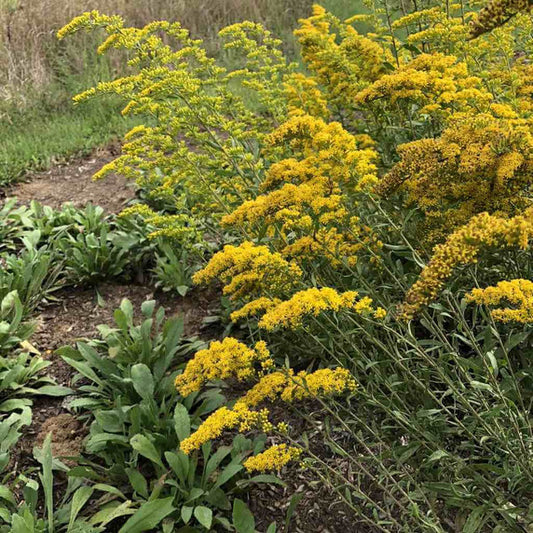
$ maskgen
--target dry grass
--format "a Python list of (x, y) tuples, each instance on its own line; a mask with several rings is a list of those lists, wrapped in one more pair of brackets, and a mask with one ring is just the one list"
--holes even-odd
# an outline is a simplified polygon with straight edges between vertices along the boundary
[[(278, 33), (287, 33), (296, 23), (297, 18), (306, 14), (310, 6), (311, 0), (27, 0), (0, 0), (0, 86), (4, 87), (4, 98), (25, 87), (39, 88), (49, 83), (56, 74), (59, 55), (67, 53), (69, 61), (78, 61), (77, 68), (83, 70), (84, 53), (77, 54), (75, 50), (67, 52), (58, 46), (55, 37), (56, 30), (81, 12), (96, 9), (109, 14), (121, 14), (131, 25), (143, 25), (152, 20), (178, 20), (195, 35), (210, 40), (222, 26), (241, 20), (249, 19), (262, 22)], [(88, 42), (78, 41), (78, 48)]]

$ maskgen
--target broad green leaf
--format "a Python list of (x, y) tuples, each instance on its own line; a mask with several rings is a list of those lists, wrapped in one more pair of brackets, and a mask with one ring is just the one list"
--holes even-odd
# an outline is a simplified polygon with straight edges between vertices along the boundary
[(194, 508), (191, 506), (187, 506), (183, 505), (181, 509), (181, 517), (184, 523), (187, 524), (190, 520), (192, 516), (193, 510)]
[(74, 390), (73, 390), (68, 387), (61, 386), (57, 385), (46, 385), (37, 389), (38, 394), (57, 397), (64, 396), (68, 396), (74, 394)]
[(68, 357), (62, 356), (66, 363), (74, 368), (81, 374), (100, 386), (104, 388), (104, 384), (91, 367), (87, 364), (81, 361), (77, 361)]
[(194, 515), (198, 522), (208, 530), (210, 530), (212, 522), (213, 515), (212, 510), (204, 506), (198, 506), (194, 508)]
[(144, 498), (148, 498), (148, 487), (147, 482), (143, 475), (137, 470), (132, 468), (127, 468), (126, 473), (131, 485), (135, 492)]
[(145, 436), (141, 434), (138, 434), (131, 438), (130, 443), (131, 445), (137, 452), (163, 468), (164, 468), (161, 458), (160, 454), (155, 447), (151, 441)]
[(7, 486), (3, 485), (0, 485), (0, 499), (2, 499), (11, 503), (16, 506), (16, 501), (13, 494), (12, 493)]
[(222, 472), (218, 478), (214, 487), (215, 488), (220, 487), (228, 481), (239, 472), (243, 469), (243, 466), (238, 464), (229, 464)]
[(93, 487), (87, 486), (81, 486), (74, 494), (72, 500), (68, 527), (67, 532), (71, 529), (79, 513), (83, 507), (87, 502), (91, 496), (94, 490)]
[(174, 413), (174, 418), (175, 430), (177, 435), (180, 442), (189, 437), (190, 433), (190, 418), (189, 413), (187, 409), (184, 405), (177, 403)]
[(105, 526), (115, 519), (122, 516), (130, 515), (135, 513), (135, 509), (132, 508), (132, 503), (129, 499), (119, 504), (116, 501), (116, 505), (110, 506), (100, 510), (96, 514), (92, 516), (90, 520), (90, 524), (94, 525), (98, 525)]
[(234, 500), (232, 517), (233, 519), (233, 524), (237, 532), (238, 533), (254, 533), (255, 529), (255, 520), (252, 514), (247, 505), (243, 501), (239, 499)]
[(154, 528), (167, 516), (176, 510), (173, 504), (173, 497), (145, 502), (127, 521), (119, 531), (119, 533), (139, 533), (147, 531)]
[(154, 396), (154, 382), (152, 374), (149, 368), (144, 364), (135, 364), (131, 370), (131, 377), (135, 391), (145, 400), (152, 400)]

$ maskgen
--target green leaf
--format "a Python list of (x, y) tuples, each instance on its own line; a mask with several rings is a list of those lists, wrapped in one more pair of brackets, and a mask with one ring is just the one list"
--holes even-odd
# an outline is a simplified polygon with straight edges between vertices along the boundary
[(165, 458), (168, 463), (182, 484), (185, 484), (186, 482), (189, 471), (190, 460), (189, 457), (180, 450), (178, 453), (170, 452), (165, 452)]
[(48, 433), (43, 444), (41, 460), (42, 464), (42, 475), (40, 473), (45, 499), (48, 527), (49, 533), (54, 533), (54, 524), (53, 481), (53, 475), (52, 471), (53, 465), (53, 459), (51, 447), (51, 433)]
[(198, 506), (194, 508), (194, 515), (198, 522), (208, 530), (210, 529), (212, 522), (213, 515), (212, 510), (204, 506)]
[(184, 523), (187, 524), (191, 518), (192, 516), (193, 510), (194, 508), (190, 506), (185, 506), (184, 504), (181, 509), (181, 516)]
[(79, 513), (83, 507), (87, 502), (91, 496), (93, 492), (94, 488), (87, 486), (81, 486), (74, 494), (72, 500), (68, 527), (67, 531), (71, 529)]
[(472, 511), (469, 516), (462, 529), (462, 533), (475, 533), (479, 531), (484, 524), (486, 519), (486, 506), (479, 506)]
[(131, 369), (131, 377), (133, 384), (135, 390), (140, 397), (146, 400), (152, 400), (154, 396), (154, 382), (152, 374), (149, 368), (144, 364), (136, 364)]
[(74, 368), (81, 374), (100, 386), (104, 388), (104, 384), (91, 367), (87, 364), (81, 361), (77, 361), (68, 357), (62, 356), (66, 363)]
[(138, 434), (131, 438), (130, 443), (134, 450), (138, 451), (137, 452), (150, 460), (163, 468), (165, 468), (162, 462), (161, 457), (159, 453), (151, 441), (145, 436), (141, 434)]
[(173, 504), (173, 497), (146, 502), (131, 516), (119, 531), (119, 533), (140, 533), (154, 528), (167, 516), (176, 510)]
[(132, 487), (136, 493), (145, 498), (149, 498), (147, 482), (143, 475), (137, 470), (132, 468), (127, 468), (126, 473)]
[(130, 515), (135, 513), (135, 509), (131, 509), (132, 502), (128, 500), (115, 506), (111, 506), (101, 510), (91, 517), (90, 524), (94, 525), (98, 525), (105, 526), (116, 518), (123, 516)]
[(289, 526), (297, 506), (300, 501), (303, 497), (303, 494), (297, 493), (292, 496), (287, 510), (285, 521), (285, 530), (289, 532)]
[(260, 474), (247, 479), (241, 480), (236, 484), (241, 488), (247, 486), (252, 483), (259, 483), (276, 484), (286, 488), (286, 483), (276, 476), (271, 474)]
[(96, 490), (109, 493), (109, 494), (113, 494), (125, 500), (126, 498), (124, 494), (117, 488), (113, 486), (107, 484), (99, 483), (98, 483), (93, 486), (94, 491), (95, 490)]
[(234, 500), (232, 517), (233, 519), (233, 524), (237, 532), (238, 533), (254, 533), (255, 529), (255, 520), (251, 512), (245, 502), (239, 499)]
[(190, 418), (189, 413), (187, 409), (184, 405), (177, 403), (174, 413), (174, 417), (175, 431), (177, 435), (180, 442), (189, 437), (190, 433)]
[(222, 472), (218, 478), (214, 488), (220, 487), (228, 481), (244, 468), (243, 466), (238, 464), (229, 464)]
[(0, 485), (0, 499), (2, 499), (11, 503), (16, 506), (16, 501), (13, 494), (12, 493), (7, 486), (3, 485)]
[(37, 389), (37, 393), (41, 395), (53, 396), (54, 397), (68, 396), (74, 394), (74, 391), (68, 387), (61, 386), (55, 385), (46, 385)]

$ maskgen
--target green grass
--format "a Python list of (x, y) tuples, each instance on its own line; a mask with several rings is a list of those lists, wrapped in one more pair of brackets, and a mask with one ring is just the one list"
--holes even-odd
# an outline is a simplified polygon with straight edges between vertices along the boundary
[(63, 102), (62, 109), (56, 110), (43, 110), (40, 106), (36, 105), (22, 111), (11, 112), (8, 123), (2, 128), (2, 139), (0, 143), (0, 184), (4, 185), (18, 180), (30, 171), (45, 169), (55, 163), (77, 155), (89, 154), (95, 147), (104, 145), (121, 136), (135, 124), (134, 119), (121, 117), (117, 101), (106, 101), (102, 99), (75, 106), (70, 101)]

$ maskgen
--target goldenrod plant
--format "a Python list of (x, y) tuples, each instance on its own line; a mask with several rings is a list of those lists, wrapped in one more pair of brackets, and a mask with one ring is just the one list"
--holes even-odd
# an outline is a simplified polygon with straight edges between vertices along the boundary
[[(76, 31), (100, 28), (106, 36), (98, 51), (125, 50), (130, 73), (82, 92), (76, 102), (111, 93), (124, 99), (124, 114), (134, 114), (142, 123), (127, 134), (122, 155), (98, 172), (96, 180), (116, 171), (136, 181), (140, 202), (121, 217), (147, 227), (146, 232), (205, 258), (192, 280), (197, 284), (215, 284), (226, 300), (234, 333), (200, 348), (172, 376), (174, 401), (190, 410), (200, 398), (209, 406), (191, 420), (181, 407), (168, 414), (168, 404), (155, 399), (158, 381), (152, 379), (153, 395), (137, 385), (160, 365), (150, 359), (131, 368), (120, 380), (165, 417), (180, 421), (179, 450), (159, 456), (160, 435), (144, 435), (140, 418), (131, 418), (129, 439), (115, 431), (113, 448), (133, 450), (150, 461), (158, 479), (172, 468), (174, 488), (188, 486), (183, 466), (234, 438), (237, 449), (230, 464), (236, 471), (261, 472), (303, 468), (327, 486), (353, 515), (354, 527), (386, 532), (526, 531), (533, 527), (531, 496), (533, 489), (531, 404), (533, 380), (531, 360), (532, 109), (532, 22), (527, 3), (428, 3), (421, 11), (408, 2), (368, 1), (364, 12), (343, 21), (317, 5), (295, 32), (302, 53), (300, 66), (285, 58), (281, 41), (256, 22), (247, 21), (224, 28), (218, 36), (231, 61), (215, 58), (177, 22), (154, 22), (142, 28), (128, 27), (121, 18), (88, 11), (59, 31), (61, 39)], [(208, 531), (215, 517), (202, 495), (195, 510), (177, 497), (171, 501), (145, 490), (150, 481), (124, 470), (147, 506), (159, 501), (164, 520), (188, 524), (192, 516)], [(97, 415), (90, 443), (101, 451), (105, 427), (118, 427), (115, 420)], [(82, 347), (69, 361), (84, 373), (79, 360), (111, 362)], [(233, 527), (221, 511), (216, 523)], [(99, 388), (106, 388), (104, 379), (90, 374)]]

